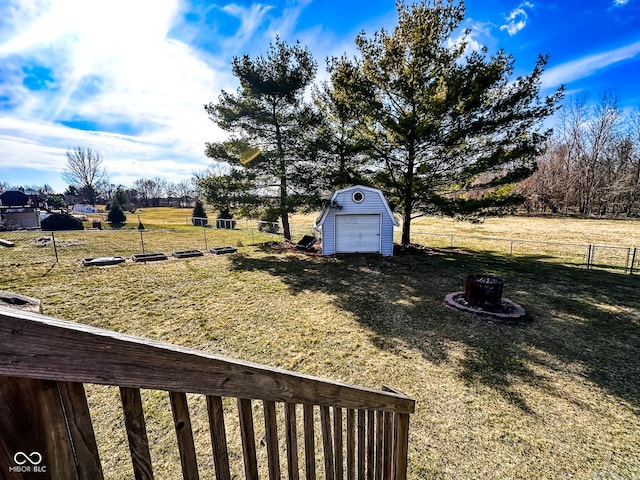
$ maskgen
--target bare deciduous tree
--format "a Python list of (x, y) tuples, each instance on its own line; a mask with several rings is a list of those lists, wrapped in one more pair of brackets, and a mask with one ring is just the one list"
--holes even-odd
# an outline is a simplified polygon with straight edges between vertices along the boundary
[(565, 105), (560, 119), (559, 134), (549, 142), (547, 151), (538, 158), (538, 171), (520, 185), (528, 199), (526, 206), (530, 212), (551, 213), (577, 213), (583, 215), (640, 216), (640, 110), (625, 118), (614, 94), (604, 93), (597, 104), (589, 104), (585, 96)]
[(192, 197), (195, 196), (194, 188), (194, 184), (192, 180), (183, 179), (179, 182), (175, 184), (175, 191), (176, 195), (179, 200), (179, 207), (185, 207), (189, 206), (189, 202)]
[(88, 147), (77, 146), (67, 150), (66, 154), (67, 160), (66, 167), (62, 174), (63, 179), (71, 186), (73, 186), (87, 197), (87, 201), (93, 205), (96, 203), (96, 192), (98, 185), (104, 182), (108, 182), (108, 175), (104, 167), (103, 160), (101, 153)]
[(160, 206), (160, 201), (166, 188), (167, 182), (159, 177), (155, 178), (139, 178), (134, 183), (134, 188), (138, 191), (140, 203), (147, 207)]

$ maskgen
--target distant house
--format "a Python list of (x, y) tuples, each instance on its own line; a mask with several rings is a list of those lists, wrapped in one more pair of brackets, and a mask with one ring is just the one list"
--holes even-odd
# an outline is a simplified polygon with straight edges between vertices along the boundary
[(388, 204), (381, 191), (374, 188), (357, 185), (336, 191), (332, 196), (330, 206), (325, 209), (315, 223), (314, 230), (320, 234), (322, 245), (322, 252), (327, 255), (339, 253), (378, 253), (385, 256), (393, 256), (393, 243), (394, 227), (399, 226), (392, 213)]
[(6, 191), (0, 195), (0, 226), (7, 229), (34, 228), (40, 227), (40, 219), (38, 210), (39, 200), (37, 194), (33, 195), (27, 195), (20, 191)]

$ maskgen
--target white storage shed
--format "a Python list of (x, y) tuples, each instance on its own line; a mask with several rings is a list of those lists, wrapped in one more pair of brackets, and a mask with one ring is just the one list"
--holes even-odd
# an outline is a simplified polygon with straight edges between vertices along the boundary
[(339, 253), (378, 253), (384, 256), (391, 256), (393, 252), (393, 243), (394, 227), (399, 226), (392, 213), (388, 204), (380, 190), (374, 188), (357, 185), (336, 191), (332, 197), (330, 206), (325, 209), (314, 225), (314, 230), (320, 234), (322, 243), (322, 253), (328, 255)]

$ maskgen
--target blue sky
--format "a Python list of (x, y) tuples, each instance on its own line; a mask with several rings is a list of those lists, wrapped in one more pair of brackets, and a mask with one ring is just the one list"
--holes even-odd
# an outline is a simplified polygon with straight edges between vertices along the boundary
[[(234, 90), (238, 85), (229, 68), (233, 55), (261, 55), (276, 35), (291, 43), (298, 39), (310, 49), (319, 64), (319, 78), (325, 77), (324, 60), (327, 56), (356, 53), (353, 40), (360, 30), (371, 34), (382, 27), (391, 31), (397, 19), (394, 0), (292, 0), (281, 2), (264, 0), (260, 3), (193, 0), (0, 0), (0, 180), (15, 185), (50, 185), (60, 192), (66, 187), (61, 177), (67, 148), (78, 145), (100, 150), (113, 183), (130, 186), (137, 177), (162, 177), (176, 182), (211, 164), (204, 154), (204, 143), (225, 137), (208, 119), (202, 105), (216, 99), (221, 90)], [(545, 1), (468, 0), (465, 26), (472, 30), (468, 43), (471, 48), (487, 47), (491, 53), (502, 47), (516, 58), (516, 74), (530, 72), (539, 53), (551, 55), (543, 81), (543, 93), (550, 93), (565, 83), (568, 96), (585, 95), (594, 102), (608, 89), (616, 93), (625, 112), (640, 108), (640, 0)]]

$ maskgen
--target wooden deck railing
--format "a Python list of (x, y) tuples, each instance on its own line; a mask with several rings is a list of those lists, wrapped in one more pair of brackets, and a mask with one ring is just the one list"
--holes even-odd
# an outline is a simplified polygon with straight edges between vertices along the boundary
[[(286, 479), (314, 479), (322, 473), (328, 480), (359, 479), (385, 480), (406, 478), (407, 466), (409, 416), (414, 410), (414, 400), (397, 392), (371, 390), (131, 336), (0, 306), (0, 403), (2, 410), (0, 431), (0, 478), (45, 478), (32, 475), (46, 473), (46, 478), (64, 479), (102, 479), (103, 472), (84, 384), (119, 386), (125, 426), (135, 479), (154, 479), (140, 388), (168, 391), (175, 428), (183, 479), (199, 479), (197, 458), (186, 393), (205, 395), (216, 480), (231, 480), (230, 457), (223, 398), (236, 398), (245, 479), (257, 479), (259, 470), (254, 425), (253, 401), (262, 401), (268, 478), (281, 479), (280, 445), (286, 445)], [(277, 409), (284, 412), (284, 439), (278, 430)], [(301, 412), (303, 429), (298, 428), (297, 417)], [(316, 472), (316, 459), (324, 466)], [(155, 471), (158, 478), (166, 478), (161, 471)]]

